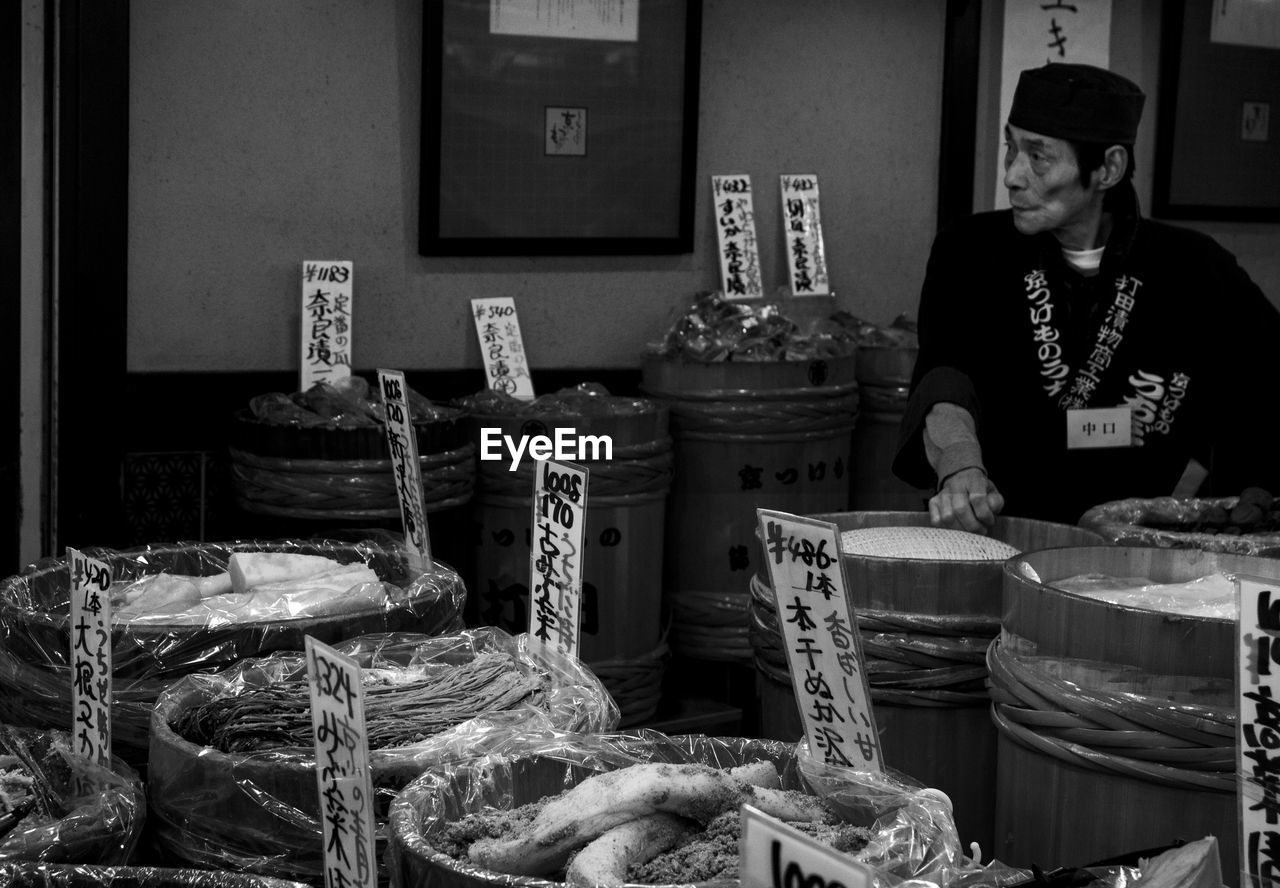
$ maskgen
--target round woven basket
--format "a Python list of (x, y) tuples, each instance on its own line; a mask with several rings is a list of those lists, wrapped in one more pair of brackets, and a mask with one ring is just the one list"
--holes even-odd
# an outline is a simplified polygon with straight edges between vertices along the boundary
[(1096, 506), (1084, 512), (1078, 523), (1110, 543), (1140, 547), (1185, 548), (1261, 557), (1280, 557), (1280, 531), (1244, 532), (1224, 524), (1223, 529), (1210, 531), (1205, 525), (1210, 512), (1229, 513), (1239, 501), (1239, 496), (1215, 498), (1188, 498), (1164, 497), (1145, 499), (1135, 498), (1113, 501)]

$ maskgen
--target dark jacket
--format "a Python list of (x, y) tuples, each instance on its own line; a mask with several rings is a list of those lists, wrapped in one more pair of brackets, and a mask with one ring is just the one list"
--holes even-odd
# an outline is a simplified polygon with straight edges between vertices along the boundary
[[(907, 483), (928, 488), (936, 483), (921, 442), (925, 414), (938, 401), (953, 401), (973, 413), (988, 475), (1006, 499), (1004, 514), (1075, 523), (1086, 508), (1119, 498), (1169, 496), (1191, 457), (1200, 461), (1211, 473), (1200, 495), (1232, 495), (1253, 484), (1280, 494), (1280, 450), (1271, 432), (1280, 403), (1280, 313), (1225, 249), (1202, 233), (1141, 218), (1130, 185), (1110, 205), (1115, 220), (1099, 274), (1087, 278), (1069, 268), (1053, 235), (1026, 236), (1015, 231), (1010, 210), (979, 214), (939, 234), (932, 248), (919, 307), (920, 351), (892, 470)], [(1134, 447), (1067, 450), (1066, 406), (1109, 407), (1131, 406)]]

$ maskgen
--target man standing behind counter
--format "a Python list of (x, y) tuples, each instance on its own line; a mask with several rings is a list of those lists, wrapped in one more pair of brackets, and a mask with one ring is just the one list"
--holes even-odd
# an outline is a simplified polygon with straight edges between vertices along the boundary
[[(1145, 97), (1134, 83), (1105, 69), (1076, 64), (1051, 64), (1021, 73), (1005, 130), (1004, 181), (1011, 209), (978, 214), (938, 234), (929, 259), (918, 313), (920, 349), (892, 470), (911, 485), (937, 488), (929, 504), (932, 523), (984, 533), (999, 512), (1074, 524), (1087, 508), (1116, 499), (1190, 494), (1228, 496), (1254, 484), (1280, 493), (1280, 450), (1272, 434), (1280, 398), (1280, 313), (1223, 247), (1206, 235), (1142, 218), (1132, 180), (1134, 143)], [(1127, 408), (1130, 436), (1091, 438), (1118, 407)]]

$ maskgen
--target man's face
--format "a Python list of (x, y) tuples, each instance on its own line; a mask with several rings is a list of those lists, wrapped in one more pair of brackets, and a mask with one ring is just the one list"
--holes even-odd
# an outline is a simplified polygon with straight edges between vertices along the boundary
[(1066, 248), (1079, 250), (1092, 248), (1101, 206), (1101, 193), (1094, 188), (1083, 186), (1074, 150), (1066, 141), (1038, 134), (1012, 126), (1005, 126), (1004, 186), (1008, 189), (1015, 227), (1023, 234), (1054, 233)]

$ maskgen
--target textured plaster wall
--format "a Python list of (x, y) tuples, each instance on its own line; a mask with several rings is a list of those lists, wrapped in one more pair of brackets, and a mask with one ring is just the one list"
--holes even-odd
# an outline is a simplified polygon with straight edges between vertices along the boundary
[(516, 298), (530, 361), (536, 368), (632, 367), (694, 293), (719, 286), (708, 188), (711, 174), (748, 172), (754, 177), (763, 269), (770, 289), (786, 282), (776, 217), (777, 176), (786, 171), (818, 174), (832, 282), (843, 307), (877, 322), (914, 309), (935, 222), (945, 4), (937, 0), (704, 0), (695, 244), (692, 254), (651, 257), (570, 257), (436, 258), (417, 255), (422, 0), (133, 0), (131, 6), (130, 219), (128, 368), (132, 371), (290, 370), (298, 363), (298, 264), (302, 259), (343, 258), (355, 261), (355, 365), (437, 370), (481, 366), (467, 309), (470, 298), (508, 294)]

